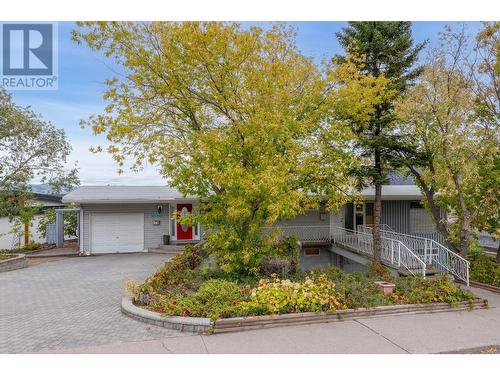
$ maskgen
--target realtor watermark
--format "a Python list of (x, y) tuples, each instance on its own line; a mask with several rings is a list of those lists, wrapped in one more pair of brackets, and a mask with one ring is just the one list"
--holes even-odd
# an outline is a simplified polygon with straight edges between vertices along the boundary
[(0, 39), (1, 46), (0, 65), (0, 86), (8, 90), (56, 90), (58, 86), (58, 44), (57, 23), (0, 23), (1, 32)]

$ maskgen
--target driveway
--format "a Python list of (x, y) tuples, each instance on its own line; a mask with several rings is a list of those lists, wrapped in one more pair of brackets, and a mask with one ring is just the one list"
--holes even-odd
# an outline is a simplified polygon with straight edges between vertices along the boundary
[(124, 292), (124, 281), (131, 279), (141, 281), (169, 259), (169, 255), (159, 254), (122, 254), (68, 259), (47, 263), (15, 271), (0, 273), (0, 353), (20, 353), (58, 350), (109, 344), (120, 344), (141, 341), (158, 340), (187, 334), (138, 322), (121, 314), (120, 302)]

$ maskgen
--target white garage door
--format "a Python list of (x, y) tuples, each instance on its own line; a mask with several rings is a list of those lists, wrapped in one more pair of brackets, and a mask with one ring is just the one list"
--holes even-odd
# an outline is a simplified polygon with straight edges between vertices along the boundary
[(123, 213), (117, 214), (113, 213), (93, 213), (90, 218), (91, 222), (91, 253), (98, 253), (136, 252), (144, 250), (144, 214), (138, 213)]

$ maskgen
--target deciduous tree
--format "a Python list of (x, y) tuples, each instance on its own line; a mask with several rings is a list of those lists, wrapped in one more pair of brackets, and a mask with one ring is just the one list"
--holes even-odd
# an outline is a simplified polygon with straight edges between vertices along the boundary
[(268, 247), (262, 244), (262, 226), (297, 215), (311, 199), (309, 184), (311, 166), (307, 163), (310, 135), (317, 131), (323, 112), (319, 109), (324, 101), (325, 83), (315, 65), (297, 51), (293, 30), (281, 25), (275, 25), (266, 31), (256, 27), (245, 29), (234, 23), (197, 22), (111, 23), (81, 23), (82, 28), (74, 34), (75, 40), (85, 42), (94, 50), (102, 51), (124, 69), (124, 75), (109, 80), (105, 98), (110, 102), (105, 113), (91, 118), (89, 122), (95, 133), (105, 133), (113, 145), (107, 149), (120, 164), (127, 158), (134, 159), (137, 170), (145, 160), (158, 165), (164, 177), (184, 194), (200, 197), (200, 211), (196, 217), (206, 228), (205, 238), (209, 250), (218, 257), (224, 269), (255, 273)]
[[(482, 77), (479, 85), (476, 79), (480, 65), (470, 64), (469, 58), (470, 50), (467, 45), (468, 38), (463, 29), (457, 33), (448, 28), (441, 36), (441, 44), (431, 52), (420, 82), (409, 90), (405, 98), (398, 104), (398, 113), (402, 122), (402, 134), (406, 134), (406, 150), (402, 152), (400, 160), (415, 178), (423, 192), (438, 229), (456, 250), (465, 256), (468, 250), (476, 229), (485, 229), (488, 224), (498, 220), (500, 190), (498, 165), (500, 134), (491, 109), (499, 104), (492, 101), (493, 107), (488, 102), (492, 94), (492, 82)], [(457, 216), (457, 221), (450, 226), (441, 219), (440, 210)]]
[(76, 169), (67, 170), (66, 161), (71, 149), (63, 130), (56, 128), (53, 124), (44, 121), (28, 107), (22, 107), (15, 104), (5, 90), (0, 89), (0, 216), (7, 216), (11, 218), (19, 214), (19, 210), (29, 206), (30, 193), (31, 189), (29, 185), (32, 179), (37, 179), (42, 182), (48, 182), (52, 187), (54, 192), (58, 192), (63, 188), (67, 188), (78, 183), (77, 173)]

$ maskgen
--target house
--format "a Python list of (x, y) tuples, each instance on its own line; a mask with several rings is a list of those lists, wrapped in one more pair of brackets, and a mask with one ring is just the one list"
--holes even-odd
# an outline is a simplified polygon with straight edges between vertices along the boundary
[[(45, 237), (37, 230), (39, 221), (44, 211), (50, 209), (61, 208), (65, 206), (62, 202), (62, 196), (60, 195), (37, 193), (32, 193), (34, 200), (34, 205), (40, 207), (40, 211), (39, 214), (35, 215), (33, 220), (28, 230), (29, 242), (45, 243)], [(23, 246), (25, 234), (25, 228), (17, 229), (14, 221), (10, 221), (8, 217), (0, 217), (0, 249), (11, 249)]]
[[(190, 226), (177, 222), (174, 214), (187, 215), (196, 208), (197, 198), (184, 196), (175, 189), (163, 186), (81, 186), (63, 197), (63, 203), (74, 203), (80, 207), (80, 251), (85, 254), (122, 253), (148, 251), (200, 241), (203, 237), (203, 229), (200, 225)], [(382, 261), (395, 272), (427, 275), (431, 270), (451, 273), (457, 278), (468, 282), (468, 262), (447, 248), (444, 244), (429, 213), (422, 207), (420, 190), (411, 179), (403, 179), (393, 173), (389, 178), (390, 184), (382, 186)], [(374, 188), (366, 188), (360, 192), (364, 202), (346, 204), (337, 212), (327, 212), (324, 206), (317, 209), (306, 211), (292, 220), (280, 222), (263, 230), (278, 230), (285, 236), (297, 236), (301, 242), (301, 266), (305, 269), (332, 264), (336, 265), (347, 271), (362, 270), (373, 257), (373, 240), (370, 227), (374, 220)]]

